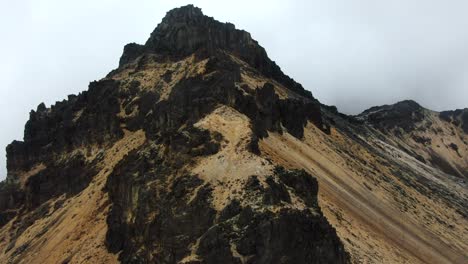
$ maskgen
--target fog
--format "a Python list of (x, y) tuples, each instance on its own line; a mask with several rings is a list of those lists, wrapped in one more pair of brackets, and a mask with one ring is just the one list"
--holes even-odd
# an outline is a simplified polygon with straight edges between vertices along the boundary
[(0, 180), (6, 176), (6, 163), (4, 148), (14, 139), (21, 140), (29, 111), (43, 101), (48, 106), (70, 94), (85, 90), (90, 81), (99, 79), (116, 67), (124, 45), (130, 42), (144, 43), (166, 12), (172, 8), (191, 3), (201, 8), (205, 14), (224, 22), (233, 22), (238, 28), (247, 30), (267, 51), (270, 57), (280, 65), (284, 72), (299, 82), (323, 103), (336, 105), (341, 112), (355, 114), (371, 106), (392, 103), (405, 99), (412, 99), (433, 110), (444, 110), (468, 107), (468, 2), (460, 0), (398, 0), (386, 1), (364, 0), (252, 1), (135, 1), (103, 0), (62, 1), (56, 0), (30, 1), (1, 1), (0, 14), (0, 54), (2, 61), (0, 65)]

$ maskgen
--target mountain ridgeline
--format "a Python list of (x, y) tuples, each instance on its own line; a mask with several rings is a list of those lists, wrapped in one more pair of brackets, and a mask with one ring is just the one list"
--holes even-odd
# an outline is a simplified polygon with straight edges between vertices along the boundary
[(334, 107), (323, 105), (298, 83), (286, 75), (249, 33), (204, 15), (199, 8), (189, 5), (169, 11), (144, 45), (132, 43), (125, 46), (118, 67), (101, 80), (90, 83), (88, 90), (49, 107), (41, 104), (32, 112), (25, 126), (24, 141), (13, 141), (7, 148), (7, 179), (0, 184), (0, 263), (358, 263), (367, 262), (394, 263), (463, 263), (467, 261), (467, 239), (468, 109), (436, 113), (411, 101), (371, 108), (356, 116), (341, 115)]

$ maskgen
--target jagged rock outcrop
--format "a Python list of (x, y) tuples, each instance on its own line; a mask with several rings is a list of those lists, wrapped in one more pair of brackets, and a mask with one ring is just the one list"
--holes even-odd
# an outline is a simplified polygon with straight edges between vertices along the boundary
[(462, 128), (464, 132), (468, 134), (468, 109), (466, 108), (464, 109), (459, 109), (452, 111), (446, 111), (440, 112), (440, 118), (444, 120)]
[(276, 63), (269, 59), (265, 50), (252, 38), (248, 32), (236, 29), (234, 25), (229, 23), (222, 23), (210, 17), (204, 15), (200, 9), (191, 5), (186, 6), (174, 9), (168, 12), (161, 22), (152, 33), (145, 45), (139, 45), (134, 43), (126, 45), (120, 61), (120, 67), (134, 60), (144, 54), (167, 54), (182, 57), (198, 52), (209, 54), (213, 54), (220, 50), (226, 51), (242, 60), (257, 70), (267, 78), (272, 78), (297, 93), (309, 98), (313, 98), (312, 94), (292, 79), (284, 74)]
[(363, 112), (358, 116), (360, 119), (364, 119), (373, 125), (384, 131), (389, 131), (394, 130), (398, 134), (400, 128), (407, 132), (414, 130), (416, 123), (422, 121), (424, 117), (423, 108), (417, 103), (411, 100), (405, 100), (392, 105), (387, 105), (372, 107), (368, 109)]
[[(304, 172), (291, 172), (278, 168), (266, 179), (267, 186), (264, 188), (256, 176), (250, 176), (241, 183), (242, 193), (237, 199), (233, 199), (218, 212), (212, 204), (215, 198), (213, 187), (195, 175), (186, 174), (174, 175), (166, 160), (158, 155), (158, 151), (146, 148), (136, 153), (132, 153), (121, 163), (110, 177), (106, 187), (114, 204), (107, 220), (109, 227), (106, 243), (111, 251), (120, 253), (121, 260), (126, 263), (156, 262), (167, 263), (341, 263), (347, 262), (347, 256), (339, 240), (321, 213), (316, 198), (318, 188), (316, 180), (310, 175)], [(308, 207), (302, 210), (287, 208), (291, 203), (290, 193), (300, 197)], [(156, 180), (158, 184), (151, 183)]]

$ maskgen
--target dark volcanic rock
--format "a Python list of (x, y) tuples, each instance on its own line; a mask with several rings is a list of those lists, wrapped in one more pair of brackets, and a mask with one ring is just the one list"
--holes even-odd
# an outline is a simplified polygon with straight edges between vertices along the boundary
[(133, 61), (140, 56), (146, 53), (166, 54), (181, 57), (198, 52), (204, 53), (206, 57), (220, 50), (228, 52), (243, 60), (259, 71), (267, 77), (272, 78), (297, 93), (312, 99), (312, 94), (306, 90), (298, 83), (283, 73), (278, 65), (269, 59), (264, 48), (259, 45), (257, 41), (253, 40), (248, 32), (236, 29), (234, 25), (229, 23), (222, 23), (210, 17), (203, 15), (201, 9), (192, 5), (188, 5), (169, 11), (162, 21), (152, 33), (144, 46), (132, 43), (125, 46), (124, 52), (120, 61), (120, 66)]
[(108, 144), (118, 139), (123, 135), (118, 117), (116, 115), (120, 110), (119, 103), (118, 82), (110, 80), (89, 83), (89, 90), (76, 96), (69, 96), (69, 99), (55, 104), (48, 108), (41, 104), (36, 111), (32, 110), (28, 121), (25, 126), (24, 142), (16, 141), (7, 146), (7, 168), (10, 174), (18, 169), (27, 170), (34, 164), (49, 161), (54, 154), (59, 155), (64, 152), (70, 151), (80, 146), (94, 144)]
[(449, 122), (457, 126), (460, 126), (467, 135), (468, 133), (468, 108), (464, 108), (466, 109), (459, 109), (452, 111), (446, 111), (440, 112), (439, 117), (443, 120), (447, 122)]
[(137, 58), (142, 54), (143, 54), (145, 50), (145, 46), (134, 43), (130, 43), (126, 45), (125, 44), (124, 50), (119, 62), (119, 66), (122, 66), (133, 61)]
[(4, 182), (0, 182), (0, 227), (1, 227), (10, 221), (17, 213), (17, 209), (23, 204), (24, 200), (24, 191), (20, 189), (19, 184), (12, 182), (6, 181), (2, 181)]
[(415, 124), (423, 120), (424, 116), (424, 108), (417, 103), (411, 100), (405, 100), (392, 105), (386, 105), (373, 107), (365, 111), (358, 116), (358, 118), (364, 119), (377, 128), (386, 131), (390, 131), (395, 128), (400, 128), (407, 132), (409, 132), (415, 129)]
[[(267, 177), (268, 189), (261, 188), (256, 177), (251, 177), (246, 186), (245, 201), (261, 195), (268, 199), (257, 199), (256, 209), (252, 209), (251, 204), (245, 207), (237, 200), (233, 200), (218, 214), (212, 204), (212, 189), (195, 175), (177, 174), (170, 167), (169, 162), (148, 147), (135, 151), (119, 164), (118, 168), (109, 179), (107, 186), (113, 205), (108, 219), (109, 229), (107, 236), (107, 245), (112, 252), (122, 252), (119, 257), (123, 263), (175, 263), (190, 255), (197, 241), (196, 251), (197, 259), (194, 263), (242, 263), (241, 258), (248, 259), (247, 263), (346, 263), (348, 258), (334, 230), (326, 221), (317, 204), (317, 181), (303, 171), (288, 171), (279, 167), (273, 176)], [(269, 210), (269, 205), (291, 204), (290, 195), (287, 186), (310, 206), (307, 210), (283, 209), (277, 214)], [(177, 177), (173, 183), (167, 180), (172, 177)]]
[[(340, 244), (339, 240), (333, 235), (332, 228), (328, 223), (322, 221), (323, 217), (316, 203), (307, 210), (283, 209), (278, 213), (274, 213), (268, 210), (264, 211), (258, 209), (254, 209), (250, 206), (242, 207), (237, 201), (233, 201), (223, 211), (215, 226), (201, 237), (197, 254), (203, 257), (202, 263), (239, 263), (239, 259), (232, 259), (232, 248), (249, 263), (346, 263), (347, 256)], [(316, 201), (317, 182), (314, 178), (303, 171), (288, 171), (278, 166), (274, 174), (266, 179), (270, 189), (273, 184), (276, 191), (271, 192), (265, 189), (269, 196), (273, 196), (271, 200), (280, 201), (287, 204), (292, 203), (286, 194), (286, 185), (282, 182), (284, 178), (296, 194), (301, 193), (308, 188), (311, 188), (306, 196)], [(262, 195), (262, 190), (256, 187), (256, 177), (251, 177), (247, 184), (248, 196)], [(299, 182), (309, 182), (304, 186), (299, 186)], [(264, 209), (268, 203), (257, 205)], [(324, 248), (335, 248), (337, 251), (329, 251)]]
[[(175, 263), (189, 253), (189, 244), (194, 242), (200, 236), (212, 225), (215, 217), (215, 211), (210, 206), (211, 190), (209, 185), (205, 184), (195, 175), (184, 174), (176, 176), (175, 171), (176, 161), (170, 158), (176, 153), (162, 155), (158, 147), (148, 145), (138, 151), (134, 151), (121, 162), (109, 178), (106, 187), (113, 205), (107, 220), (109, 227), (106, 241), (109, 249), (113, 252), (123, 251), (120, 255), (121, 259), (124, 263), (145, 263), (150, 262)], [(170, 182), (169, 177), (178, 177)]]
[(59, 196), (64, 193), (70, 196), (78, 193), (88, 186), (93, 177), (97, 172), (94, 168), (96, 164), (87, 164), (84, 156), (78, 154), (65, 161), (60, 161), (56, 163), (50, 163), (47, 168), (32, 176), (28, 179), (25, 185), (25, 192), (26, 194), (24, 204), (28, 209), (32, 209), (40, 205), (51, 198)]
[[(0, 188), (1, 203), (8, 203), (8, 207), (0, 206), (0, 212), (9, 209), (9, 216), (13, 211), (17, 212), (21, 208), (32, 210), (51, 198), (60, 196), (62, 194), (73, 195), (86, 188), (96, 173), (95, 168), (97, 164), (88, 163), (82, 153), (78, 152), (72, 155), (73, 151), (90, 145), (101, 146), (110, 145), (120, 138), (123, 134), (117, 114), (120, 110), (119, 101), (119, 83), (112, 80), (103, 80), (89, 84), (89, 90), (78, 95), (70, 95), (67, 100), (63, 100), (47, 109), (43, 103), (38, 106), (36, 111), (32, 110), (24, 131), (24, 141), (14, 141), (6, 148), (8, 173), (6, 182), (16, 185), (17, 191), (10, 188)], [(46, 168), (29, 176), (24, 182), (24, 186), (19, 185), (20, 178), (35, 166), (41, 164)]]
[(318, 194), (318, 185), (317, 180), (309, 175), (306, 171), (302, 170), (298, 170), (288, 171), (281, 167), (275, 167), (275, 173), (284, 184), (294, 190), (296, 195), (302, 199), (304, 203), (308, 206), (318, 206), (317, 196)]

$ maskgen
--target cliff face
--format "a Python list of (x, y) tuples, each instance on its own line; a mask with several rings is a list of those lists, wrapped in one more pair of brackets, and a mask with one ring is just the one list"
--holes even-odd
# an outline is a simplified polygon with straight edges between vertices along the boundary
[[(169, 11), (144, 45), (126, 44), (118, 67), (101, 80), (92, 82), (87, 91), (47, 108), (42, 104), (31, 114), (25, 128), (24, 142), (15, 141), (7, 147), (8, 178), (0, 187), (0, 261), (7, 263), (116, 263), (345, 263), (349, 262), (426, 263), (462, 263), (466, 258), (466, 182), (460, 180), (466, 173), (467, 143), (464, 112), (431, 112), (412, 102), (373, 108), (356, 117), (339, 114), (333, 107), (323, 106), (299, 84), (284, 74), (249, 33), (203, 15), (199, 8), (186, 6)], [(440, 150), (427, 147), (422, 134), (434, 130), (445, 144)], [(449, 163), (452, 171), (441, 165), (441, 156)], [(446, 148), (459, 155), (443, 156)]]

